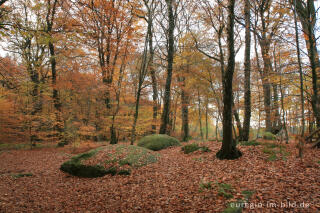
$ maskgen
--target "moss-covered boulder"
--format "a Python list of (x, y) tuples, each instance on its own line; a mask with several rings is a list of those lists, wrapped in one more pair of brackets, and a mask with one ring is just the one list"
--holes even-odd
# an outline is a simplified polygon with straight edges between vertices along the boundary
[(265, 132), (263, 135), (263, 139), (270, 140), (276, 140), (276, 136), (270, 132)]
[(206, 146), (200, 146), (196, 143), (191, 143), (193, 144), (188, 144), (182, 147), (182, 149), (181, 150), (185, 153), (183, 154), (187, 154), (200, 150), (202, 152), (211, 152), (211, 150)]
[(129, 145), (107, 145), (109, 146), (101, 147), (97, 148), (85, 153), (80, 154), (73, 157), (69, 160), (62, 164), (60, 168), (61, 170), (74, 176), (90, 178), (101, 177), (108, 174), (113, 175), (131, 175), (131, 168), (136, 168), (150, 164), (155, 162), (158, 160), (159, 154), (151, 152), (152, 151), (142, 147), (133, 146)]
[(164, 134), (155, 134), (147, 136), (146, 136), (142, 138), (138, 141), (138, 146), (142, 147), (155, 151), (161, 150), (169, 147), (176, 146), (180, 146), (180, 142), (175, 138)]

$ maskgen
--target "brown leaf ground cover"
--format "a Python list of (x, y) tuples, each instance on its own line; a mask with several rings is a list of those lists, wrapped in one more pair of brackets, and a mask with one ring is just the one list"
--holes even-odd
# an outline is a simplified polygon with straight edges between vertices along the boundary
[[(276, 159), (269, 154), (265, 146), (239, 146), (244, 155), (240, 159), (231, 161), (220, 161), (214, 156), (221, 144), (217, 142), (200, 143), (206, 145), (214, 152), (204, 153), (198, 151), (187, 155), (182, 152), (180, 146), (160, 151), (161, 156), (158, 162), (133, 170), (130, 176), (107, 176), (92, 179), (73, 177), (60, 171), (59, 166), (71, 157), (70, 148), (51, 148), (35, 150), (11, 150), (0, 152), (0, 212), (222, 212), (230, 202), (244, 198), (242, 191), (250, 191), (254, 192), (243, 212), (320, 212), (320, 150), (306, 149), (303, 161), (297, 158), (296, 148), (292, 145), (287, 145), (284, 154), (277, 154)], [(219, 183), (231, 184), (232, 188), (230, 192), (234, 197), (228, 199), (219, 192)], [(15, 174), (33, 174), (22, 177), (15, 176)]]

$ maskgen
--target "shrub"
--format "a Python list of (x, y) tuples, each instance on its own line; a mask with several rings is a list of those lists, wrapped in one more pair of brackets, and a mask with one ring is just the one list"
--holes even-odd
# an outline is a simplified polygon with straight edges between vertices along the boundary
[(265, 132), (263, 136), (263, 139), (270, 140), (276, 140), (276, 136), (270, 132)]
[(197, 145), (199, 144), (193, 143), (191, 144), (185, 145), (181, 150), (185, 153), (183, 154), (188, 154), (198, 150), (201, 148)]
[(140, 139), (138, 143), (138, 146), (142, 147), (155, 151), (161, 150), (170, 147), (175, 146), (179, 146), (180, 144), (180, 142), (175, 138), (167, 135), (161, 134), (156, 134), (152, 135), (146, 136)]

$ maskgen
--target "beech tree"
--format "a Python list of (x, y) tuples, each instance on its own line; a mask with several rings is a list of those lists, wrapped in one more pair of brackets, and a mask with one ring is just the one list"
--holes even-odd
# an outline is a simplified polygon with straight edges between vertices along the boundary
[(174, 0), (166, 0), (167, 7), (168, 13), (168, 36), (167, 34), (168, 40), (167, 62), (167, 74), (165, 88), (164, 98), (163, 109), (161, 117), (161, 123), (159, 133), (162, 134), (166, 134), (168, 131), (167, 127), (169, 123), (170, 104), (171, 92), (171, 84), (173, 68), (174, 48), (174, 31), (175, 27), (174, 12), (174, 4), (173, 6)]
[(233, 75), (235, 67), (235, 62), (234, 39), (234, 24), (235, 16), (234, 12), (235, 2), (234, 0), (228, 0), (228, 15), (227, 34), (228, 56), (228, 62), (226, 70), (223, 76), (223, 104), (224, 102), (223, 111), (223, 137), (221, 149), (216, 154), (219, 159), (235, 159), (241, 157), (242, 153), (236, 148), (236, 143), (234, 139), (233, 141), (232, 134), (232, 112), (233, 94), (232, 85)]

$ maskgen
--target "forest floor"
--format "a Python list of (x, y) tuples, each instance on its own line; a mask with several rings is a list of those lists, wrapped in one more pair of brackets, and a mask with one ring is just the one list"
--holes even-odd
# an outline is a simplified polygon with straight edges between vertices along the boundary
[[(271, 146), (238, 146), (243, 153), (242, 158), (235, 160), (218, 160), (214, 154), (219, 150), (221, 142), (201, 142), (213, 151), (205, 154), (199, 151), (189, 154), (184, 154), (179, 146), (160, 151), (161, 156), (158, 162), (133, 170), (130, 176), (112, 176), (108, 175), (100, 178), (83, 178), (73, 177), (59, 170), (60, 165), (72, 156), (71, 151), (81, 152), (85, 151), (83, 147), (75, 150), (69, 147), (57, 148), (46, 148), (31, 150), (9, 150), (0, 152), (0, 212), (142, 212), (222, 212), (230, 203), (240, 199), (248, 201), (242, 212), (320, 212), (320, 150), (308, 148), (305, 149), (303, 160), (296, 158), (297, 152), (294, 143), (285, 146), (281, 152), (270, 152)], [(253, 193), (250, 199), (244, 199), (245, 190)], [(26, 174), (20, 178), (18, 174)]]

